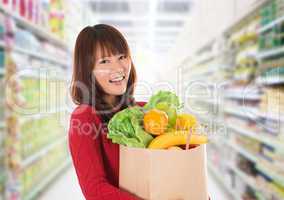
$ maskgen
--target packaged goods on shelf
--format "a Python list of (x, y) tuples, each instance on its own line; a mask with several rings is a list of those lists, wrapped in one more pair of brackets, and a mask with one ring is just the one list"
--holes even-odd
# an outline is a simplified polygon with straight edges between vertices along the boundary
[[(5, 188), (0, 184), (0, 191), (5, 190), (6, 200), (35, 199), (39, 193), (65, 169), (70, 163), (68, 157), (65, 134), (66, 132), (66, 121), (68, 114), (66, 111), (65, 102), (67, 87), (67, 82), (65, 76), (70, 54), (68, 47), (58, 36), (64, 37), (63, 33), (64, 29), (63, 24), (65, 19), (60, 15), (56, 15), (57, 10), (53, 7), (51, 10), (51, 4), (63, 3), (62, 0), (50, 1), (23, 0), (28, 4), (12, 4), (18, 1), (5, 0), (5, 4), (0, 3), (0, 79), (7, 80), (6, 90), (6, 94), (0, 94), (0, 101), (2, 96), (5, 97), (5, 113), (0, 108), (0, 128), (1, 130), (2, 121), (5, 126), (5, 138), (4, 136), (6, 161), (5, 170)], [(5, 72), (1, 74), (2, 60), (1, 49), (5, 52), (5, 67)], [(64, 13), (64, 3), (57, 9), (63, 9), (61, 13)], [(62, 124), (63, 120), (65, 125)]]
[(279, 23), (275, 23), (275, 25), (274, 26), (270, 26), (270, 24), (275, 22), (282, 17), (283, 17), (283, 11), (284, 13), (283, 6), (283, 2), (278, 1), (274, 0), (275, 1), (270, 1), (265, 7), (261, 9), (260, 13), (261, 17), (261, 24), (264, 28), (268, 23), (269, 28), (264, 29), (261, 33), (259, 37), (259, 43), (260, 49), (270, 49), (278, 47), (284, 45), (284, 21), (279, 20)]
[(258, 36), (256, 30), (258, 26), (259, 22), (259, 17), (257, 16), (253, 20), (246, 22), (248, 23), (247, 25), (243, 25), (243, 28), (242, 28), (238, 31), (232, 34), (229, 39), (231, 43), (237, 46), (240, 47), (246, 46), (248, 44), (255, 44), (257, 41)]
[[(282, 84), (284, 83), (284, 67), (274, 67), (276, 68), (267, 69), (267, 70), (262, 72), (260, 76), (259, 78), (258, 76), (259, 81), (262, 81), (264, 85), (265, 84), (269, 84), (273, 85)], [(271, 81), (268, 80), (275, 80), (274, 83)]]
[(5, 118), (4, 114), (5, 102), (5, 98), (4, 94), (5, 92), (4, 87), (5, 89), (4, 77), (0, 75), (0, 123), (3, 122), (4, 122), (4, 116)]
[(261, 98), (260, 106), (260, 110), (265, 113), (274, 113), (279, 114), (284, 112), (284, 88), (282, 87), (274, 87), (268, 88), (267, 86), (264, 90), (264, 92)]
[(5, 0), (1, 6), (1, 9), (4, 9), (14, 14), (12, 15), (18, 17), (23, 21), (30, 24), (39, 26), (43, 29), (53, 33), (57, 35), (62, 38), (64, 37), (64, 9), (65, 5), (63, 1), (61, 0), (52, 1), (22, 0), (21, 3), (17, 3), (17, 1)]
[(261, 62), (260, 67), (261, 70), (263, 71), (271, 68), (275, 68), (279, 67), (284, 66), (284, 58), (282, 57), (281, 57), (277, 59), (267, 59)]
[[(216, 103), (202, 99), (198, 101), (196, 106), (201, 110), (210, 114), (205, 117), (200, 114), (199, 118), (213, 123), (211, 131), (215, 131), (217, 125), (223, 124), (227, 137), (219, 138), (208, 145), (208, 166), (211, 172), (223, 177), (217, 179), (223, 183), (224, 187), (231, 195), (233, 199), (278, 200), (284, 199), (283, 191), (284, 181), (284, 174), (283, 165), (284, 151), (283, 113), (284, 109), (282, 99), (284, 76), (282, 72), (284, 62), (283, 58), (284, 54), (284, 0), (269, 0), (264, 1), (245, 16), (222, 33), (218, 38), (224, 38), (225, 42), (224, 50), (219, 49), (211, 59), (207, 51), (213, 50), (214, 42), (210, 41), (196, 51), (194, 57), (202, 57), (198, 62), (185, 64), (185, 73), (189, 73), (188, 78), (209, 82), (213, 76), (220, 77), (220, 82), (228, 82), (224, 87), (224, 92), (220, 95), (221, 99), (217, 110), (212, 110)], [(215, 65), (219, 62), (227, 66), (223, 72), (211, 70), (210, 64)], [(224, 151), (230, 155), (224, 155)]]
[(263, 72), (264, 73), (260, 75), (262, 76), (269, 77), (269, 76), (276, 77), (277, 79), (278, 75), (280, 78), (281, 76), (284, 77), (284, 67), (274, 67), (276, 68), (269, 69)]
[(50, 8), (49, 21), (49, 25), (51, 28), (51, 32), (55, 33), (61, 37), (63, 38), (64, 36), (64, 21), (65, 17), (64, 10), (66, 6), (63, 0), (56, 0), (50, 2)]
[(238, 168), (249, 176), (252, 177), (256, 177), (257, 173), (257, 171), (255, 167), (255, 163), (247, 159), (243, 156), (242, 155), (238, 155), (236, 160), (236, 164)]
[(60, 143), (51, 150), (43, 157), (38, 160), (37, 160), (22, 171), (21, 175), (22, 193), (23, 197), (27, 196), (34, 189), (36, 185), (40, 184), (52, 171), (57, 169), (59, 167), (57, 163), (62, 163), (62, 161), (65, 161), (68, 154), (66, 143), (66, 140), (61, 143)]
[(275, 199), (279, 200), (283, 199), (284, 195), (284, 192), (283, 187), (280, 186), (271, 179), (261, 172), (258, 172), (258, 175), (256, 180), (256, 184), (261, 188), (267, 199)]
[(275, 1), (271, 1), (268, 5), (264, 6), (260, 11), (261, 17), (262, 17), (261, 24), (263, 25), (267, 24), (272, 21), (276, 18), (276, 6)]
[[(21, 154), (22, 152), (22, 158), (24, 159), (32, 155), (51, 144), (55, 142), (59, 139), (64, 137), (64, 128), (60, 123), (59, 118), (57, 114), (54, 114), (49, 116), (43, 117), (37, 120), (32, 120), (32, 119), (24, 121), (20, 128), (22, 135), (22, 146), (21, 144), (22, 149)], [(49, 127), (53, 127), (53, 131), (51, 132)]]
[(259, 141), (255, 140), (255, 139), (240, 135), (234, 135), (234, 140), (236, 144), (245, 149), (253, 153), (254, 154), (259, 154), (261, 150), (261, 143)]
[(35, 36), (30, 32), (26, 30), (24, 30), (18, 29), (15, 33), (15, 45), (19, 47), (29, 49), (31, 51), (37, 52), (41, 50), (40, 45), (40, 44)]

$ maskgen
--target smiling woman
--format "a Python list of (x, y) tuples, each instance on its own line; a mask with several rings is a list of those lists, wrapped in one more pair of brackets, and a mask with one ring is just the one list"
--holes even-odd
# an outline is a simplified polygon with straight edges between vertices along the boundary
[(101, 116), (103, 121), (107, 122), (113, 115), (118, 110), (134, 104), (133, 94), (134, 92), (134, 85), (136, 81), (136, 71), (132, 61), (129, 47), (126, 40), (120, 32), (113, 27), (104, 24), (100, 24), (93, 27), (88, 26), (82, 30), (78, 36), (76, 43), (74, 57), (74, 66), (71, 90), (73, 101), (77, 104), (85, 104), (92, 105)]
[(126, 91), (128, 79), (131, 68), (131, 61), (130, 57), (123, 54), (120, 54), (107, 57), (102, 57), (101, 52), (102, 52), (100, 46), (98, 49), (96, 58), (100, 58), (96, 60), (96, 62), (94, 72), (96, 80), (104, 90), (107, 94), (121, 95)]
[[(100, 200), (104, 199), (113, 200), (134, 200), (139, 199), (134, 196), (118, 188), (119, 172), (119, 146), (111, 142), (107, 137), (108, 132), (106, 125), (115, 113), (125, 108), (136, 104), (133, 96), (136, 77), (136, 72), (131, 57), (129, 48), (125, 39), (119, 31), (108, 25), (100, 24), (92, 27), (88, 26), (79, 33), (75, 46), (73, 75), (71, 89), (71, 93), (74, 103), (78, 105), (72, 114), (70, 123), (69, 136), (69, 146), (74, 165), (81, 188), (86, 200)], [(141, 106), (144, 103), (136, 103)]]

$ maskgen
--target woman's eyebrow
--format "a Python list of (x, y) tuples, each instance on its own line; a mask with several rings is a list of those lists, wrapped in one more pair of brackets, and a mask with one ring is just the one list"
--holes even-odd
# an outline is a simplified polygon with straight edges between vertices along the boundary
[(121, 53), (117, 54), (109, 56), (105, 56), (97, 59), (98, 60), (107, 59), (113, 57), (118, 57), (122, 55), (127, 55), (124, 53)]
[(118, 54), (114, 55), (118, 57), (120, 57), (118, 56), (127, 55), (124, 53), (120, 53)]
[(106, 56), (105, 57), (101, 57), (96, 60), (98, 61), (110, 58), (111, 57)]

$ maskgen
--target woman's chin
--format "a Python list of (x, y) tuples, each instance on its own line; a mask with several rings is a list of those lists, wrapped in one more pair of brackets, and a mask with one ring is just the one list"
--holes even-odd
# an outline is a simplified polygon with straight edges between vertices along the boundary
[(123, 95), (126, 91), (126, 87), (116, 87), (118, 88), (113, 87), (111, 91), (107, 92), (111, 95), (115, 95), (116, 96)]
[(122, 95), (126, 92), (127, 88), (127, 82), (125, 81), (120, 82), (122, 83), (111, 84), (109, 87), (108, 94), (114, 95), (119, 96), (117, 95)]

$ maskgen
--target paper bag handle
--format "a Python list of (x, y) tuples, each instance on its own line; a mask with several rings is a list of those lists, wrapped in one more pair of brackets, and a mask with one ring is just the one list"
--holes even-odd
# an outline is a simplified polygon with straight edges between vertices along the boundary
[(186, 150), (190, 149), (189, 148), (191, 138), (192, 134), (192, 128), (190, 128), (188, 135), (187, 133), (186, 144)]

